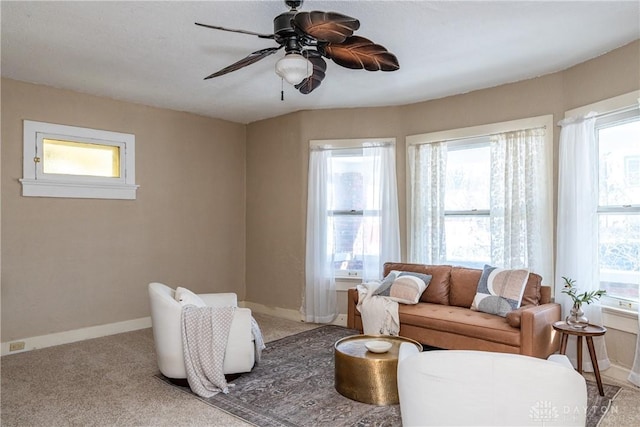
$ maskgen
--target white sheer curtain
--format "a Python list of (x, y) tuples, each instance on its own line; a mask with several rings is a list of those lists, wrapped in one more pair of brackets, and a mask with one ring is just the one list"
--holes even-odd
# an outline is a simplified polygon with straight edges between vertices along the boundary
[(409, 220), (409, 251), (408, 258), (410, 262), (430, 264), (437, 264), (446, 258), (444, 208), (445, 198), (446, 170), (447, 151), (446, 142), (435, 142), (427, 144), (410, 145), (408, 149), (410, 181)]
[[(562, 128), (560, 136), (558, 190), (557, 239), (555, 290), (555, 301), (563, 306), (563, 318), (567, 315), (572, 305), (572, 300), (561, 292), (563, 288), (562, 276), (574, 279), (579, 293), (599, 289), (599, 273), (597, 251), (597, 192), (598, 184), (597, 157), (598, 157), (595, 132), (595, 113), (590, 113), (585, 116), (568, 118), (558, 123)], [(595, 337), (594, 342), (598, 365), (601, 370), (609, 368), (610, 364), (606, 350), (604, 337)], [(601, 307), (596, 303), (583, 304), (583, 310), (591, 323), (602, 325)], [(577, 360), (575, 337), (570, 337), (566, 353), (575, 365)], [(585, 370), (594, 370), (584, 341), (583, 364)]]
[(306, 322), (319, 323), (330, 323), (337, 317), (337, 308), (333, 262), (332, 256), (327, 252), (328, 240), (327, 230), (328, 220), (327, 216), (328, 204), (328, 196), (332, 177), (330, 160), (331, 150), (311, 149), (310, 154), (308, 181), (307, 224), (306, 239), (306, 262), (305, 299), (303, 303), (303, 311)]
[(549, 239), (542, 238), (551, 234), (551, 221), (546, 184), (547, 176), (544, 165), (545, 155), (545, 128), (536, 128), (502, 133), (491, 136), (491, 185), (490, 208), (491, 238), (491, 261), (493, 265), (508, 268), (521, 268), (526, 267), (540, 275), (546, 280), (550, 280), (552, 276), (552, 258)]
[[(366, 193), (364, 198), (367, 202), (365, 216), (372, 221), (368, 224), (372, 227), (369, 242), (362, 242), (366, 252), (363, 258), (363, 267), (362, 278), (364, 282), (381, 279), (383, 262), (401, 262), (401, 257), (399, 223), (396, 174), (395, 145), (391, 144), (363, 147), (363, 164), (371, 166), (371, 173), (364, 173), (365, 180), (363, 187)], [(377, 235), (379, 244), (374, 241)]]
[[(399, 262), (401, 258), (396, 175), (395, 145), (390, 143), (379, 144), (366, 142), (361, 145), (362, 153), (362, 200), (364, 200), (363, 219), (356, 244), (361, 245), (363, 254), (363, 281), (381, 279), (383, 262)], [(337, 312), (333, 254), (328, 250), (329, 236), (337, 234), (328, 228), (336, 223), (330, 221), (327, 214), (332, 208), (333, 184), (332, 179), (331, 160), (334, 150), (327, 148), (312, 148), (310, 153), (307, 214), (305, 299), (302, 307), (307, 322), (330, 323), (336, 318)]]

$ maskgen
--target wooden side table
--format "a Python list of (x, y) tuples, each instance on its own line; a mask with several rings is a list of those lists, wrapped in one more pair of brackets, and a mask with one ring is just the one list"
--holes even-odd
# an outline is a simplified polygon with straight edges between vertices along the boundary
[(603, 388), (593, 341), (593, 337), (602, 336), (606, 333), (607, 329), (605, 327), (589, 324), (585, 329), (577, 329), (570, 326), (564, 321), (558, 321), (553, 324), (553, 329), (561, 333), (561, 344), (560, 353), (564, 355), (566, 352), (567, 343), (569, 335), (573, 335), (577, 337), (577, 370), (582, 375), (582, 337), (585, 337), (597, 384), (600, 396), (604, 396)]

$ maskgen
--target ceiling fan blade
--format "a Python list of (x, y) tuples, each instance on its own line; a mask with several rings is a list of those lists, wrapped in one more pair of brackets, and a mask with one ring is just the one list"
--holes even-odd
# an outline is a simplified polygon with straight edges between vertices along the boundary
[(399, 69), (399, 64), (395, 55), (390, 52), (384, 47), (373, 42), (363, 37), (357, 36), (350, 36), (342, 43), (337, 44), (333, 43), (318, 46), (318, 50), (325, 56), (331, 59), (337, 64), (347, 68), (356, 69), (364, 69), (370, 71), (394, 71)]
[(279, 47), (275, 47), (263, 49), (252, 53), (246, 57), (206, 77), (205, 76), (205, 80), (223, 75), (237, 70), (254, 63), (274, 53), (279, 50), (282, 46)]
[(321, 83), (325, 76), (326, 68), (326, 63), (317, 51), (304, 51), (303, 54), (313, 65), (313, 74), (295, 86), (302, 94), (308, 94), (318, 87)]
[(360, 22), (356, 19), (339, 13), (333, 12), (312, 11), (310, 12), (298, 12), (293, 19), (294, 26), (317, 40), (332, 43), (342, 43), (345, 39), (353, 34), (360, 26)]
[(211, 25), (199, 23), (196, 22), (195, 25), (196, 25), (212, 29), (220, 30), (224, 31), (240, 33), (245, 34), (258, 36), (260, 38), (270, 39), (274, 39), (274, 35), (273, 34), (267, 35), (269, 34), (263, 34), (245, 30), (225, 28), (225, 27)]

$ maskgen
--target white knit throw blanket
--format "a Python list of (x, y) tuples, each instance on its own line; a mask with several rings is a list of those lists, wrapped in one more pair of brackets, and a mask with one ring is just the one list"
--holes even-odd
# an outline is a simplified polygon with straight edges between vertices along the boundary
[(187, 305), (182, 308), (182, 330), (184, 358), (188, 382), (192, 391), (202, 397), (211, 397), (219, 392), (228, 393), (228, 387), (223, 370), (224, 358), (230, 329), (235, 309), (234, 307), (197, 307), (193, 305)]
[(357, 286), (358, 296), (358, 301), (357, 308), (360, 312), (363, 325), (363, 333), (367, 335), (390, 335), (397, 336), (400, 328), (398, 310), (399, 306), (397, 302), (383, 296), (372, 295), (380, 284), (377, 282), (370, 282)]

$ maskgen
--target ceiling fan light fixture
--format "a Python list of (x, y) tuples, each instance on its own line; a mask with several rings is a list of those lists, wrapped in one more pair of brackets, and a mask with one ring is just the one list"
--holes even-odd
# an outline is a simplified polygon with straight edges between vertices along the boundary
[(285, 79), (290, 85), (296, 85), (313, 74), (313, 64), (307, 59), (301, 55), (296, 53), (288, 53), (276, 63), (275, 70), (277, 75)]

